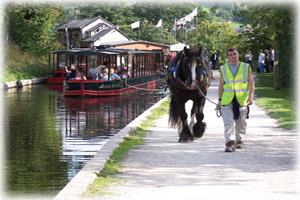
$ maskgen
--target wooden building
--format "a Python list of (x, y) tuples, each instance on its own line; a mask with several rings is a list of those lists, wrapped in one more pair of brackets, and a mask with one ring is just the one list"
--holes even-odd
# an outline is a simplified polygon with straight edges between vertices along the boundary
[(110, 46), (110, 47), (118, 49), (131, 49), (144, 51), (151, 50), (151, 51), (155, 50), (160, 51), (162, 52), (163, 60), (164, 65), (167, 65), (169, 61), (169, 54), (170, 46), (165, 44), (151, 42), (142, 40), (136, 41), (131, 40), (131, 41), (118, 42), (104, 43), (104, 45)]

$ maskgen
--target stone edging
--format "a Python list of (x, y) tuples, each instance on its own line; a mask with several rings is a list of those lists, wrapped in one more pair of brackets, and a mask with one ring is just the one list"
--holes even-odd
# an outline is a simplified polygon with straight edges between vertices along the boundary
[(47, 77), (42, 77), (40, 78), (28, 79), (12, 81), (10, 82), (2, 82), (4, 90), (7, 90), (11, 88), (20, 88), (24, 86), (36, 84), (45, 83), (47, 82)]
[(86, 164), (66, 186), (58, 193), (54, 199), (55, 200), (77, 199), (81, 199), (81, 195), (86, 191), (88, 187), (97, 177), (96, 173), (98, 173), (104, 167), (106, 160), (108, 160), (112, 153), (114, 149), (116, 149), (128, 134), (132, 130), (142, 123), (151, 113), (152, 110), (160, 106), (168, 97), (165, 97), (156, 103), (135, 119), (111, 138), (96, 154), (93, 158), (86, 163)]

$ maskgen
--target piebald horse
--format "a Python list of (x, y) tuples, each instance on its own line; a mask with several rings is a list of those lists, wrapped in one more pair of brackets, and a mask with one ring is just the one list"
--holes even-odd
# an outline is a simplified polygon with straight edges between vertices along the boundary
[[(191, 49), (184, 48), (184, 50), (179, 52), (175, 58), (170, 63), (167, 69), (167, 76), (166, 74), (167, 83), (171, 93), (170, 97), (171, 97), (169, 109), (169, 122), (172, 127), (178, 126), (179, 139), (178, 142), (190, 142), (194, 140), (194, 138), (198, 138), (202, 137), (205, 131), (206, 125), (203, 121), (204, 117), (203, 109), (205, 104), (206, 99), (203, 95), (207, 95), (207, 90), (211, 81), (211, 73), (206, 59), (202, 57), (202, 48), (189, 48)], [(185, 110), (185, 103), (189, 100), (193, 100), (193, 105), (191, 111), (191, 121), (189, 125), (187, 120), (188, 116)], [(196, 117), (196, 123), (194, 122)]]

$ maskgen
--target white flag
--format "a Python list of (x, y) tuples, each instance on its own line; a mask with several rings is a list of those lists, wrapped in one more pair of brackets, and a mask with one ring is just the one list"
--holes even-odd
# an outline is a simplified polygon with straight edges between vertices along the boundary
[(187, 21), (187, 18), (185, 17), (181, 18), (176, 22), (177, 27), (178, 26), (185, 25)]
[(197, 17), (197, 7), (192, 11), (193, 12), (189, 14), (193, 19), (196, 15)]
[(162, 19), (160, 19), (157, 24), (156, 26), (157, 28), (162, 26)]
[(191, 22), (196, 15), (197, 17), (197, 6), (192, 12), (185, 17), (187, 19), (185, 20)]
[(131, 27), (133, 29), (141, 27), (140, 26), (140, 21), (137, 21), (133, 23), (132, 22)]
[(196, 15), (197, 17), (197, 6), (191, 13), (184, 17), (178, 20), (176, 24), (177, 26), (184, 25), (188, 22), (191, 22)]

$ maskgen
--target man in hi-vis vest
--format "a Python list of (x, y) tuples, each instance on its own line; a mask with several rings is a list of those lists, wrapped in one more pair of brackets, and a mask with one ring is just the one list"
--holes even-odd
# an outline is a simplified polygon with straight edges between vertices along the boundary
[(254, 88), (254, 82), (252, 73), (249, 64), (240, 61), (238, 52), (235, 48), (231, 48), (227, 50), (228, 62), (220, 67), (220, 73), (221, 73), (218, 91), (219, 97), (218, 105), (216, 109), (221, 109), (224, 125), (225, 147), (225, 152), (233, 152), (237, 149), (242, 149), (244, 144), (243, 137), (246, 132), (246, 120), (248, 116), (249, 110), (249, 105), (253, 104)]

